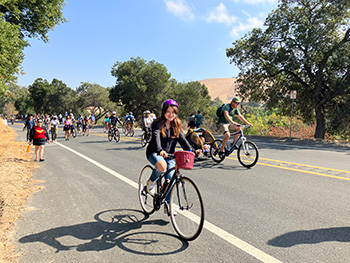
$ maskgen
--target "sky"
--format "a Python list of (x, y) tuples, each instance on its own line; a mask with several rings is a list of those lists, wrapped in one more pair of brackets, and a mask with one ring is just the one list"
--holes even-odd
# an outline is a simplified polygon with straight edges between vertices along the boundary
[(63, 12), (67, 22), (56, 26), (49, 34), (49, 43), (36, 39), (29, 39), (30, 46), (24, 49), (25, 57), (22, 67), (24, 74), (18, 77), (18, 85), (23, 86), (29, 86), (38, 78), (46, 79), (50, 82), (55, 78), (62, 81), (75, 90), (83, 82), (96, 83), (105, 87), (113, 87), (117, 79), (111, 75), (111, 69), (116, 62), (123, 62), (139, 57), (147, 61), (155, 61), (164, 65), (173, 78), (180, 82), (196, 81), (211, 78), (229, 78), (238, 76), (239, 70), (226, 56), (226, 49), (232, 47), (233, 42), (243, 37), (254, 27), (263, 27), (263, 23), (268, 14), (277, 7), (279, 0), (104, 0), (71, 0), (66, 2)]

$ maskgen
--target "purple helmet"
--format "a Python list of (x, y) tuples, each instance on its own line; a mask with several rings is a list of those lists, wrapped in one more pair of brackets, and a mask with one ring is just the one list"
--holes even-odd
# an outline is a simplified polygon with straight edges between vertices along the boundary
[(166, 106), (170, 105), (171, 106), (176, 106), (178, 109), (178, 105), (176, 101), (171, 99), (169, 99), (165, 101), (162, 103), (162, 108), (163, 110)]

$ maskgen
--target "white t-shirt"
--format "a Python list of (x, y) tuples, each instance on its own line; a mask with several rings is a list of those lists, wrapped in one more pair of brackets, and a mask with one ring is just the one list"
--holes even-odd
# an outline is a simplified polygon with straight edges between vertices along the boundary
[(151, 125), (153, 121), (153, 118), (149, 117), (147, 118), (145, 118), (145, 123), (147, 128), (151, 128)]
[(52, 127), (55, 128), (57, 127), (58, 123), (56, 120), (51, 120), (51, 122), (50, 122)]

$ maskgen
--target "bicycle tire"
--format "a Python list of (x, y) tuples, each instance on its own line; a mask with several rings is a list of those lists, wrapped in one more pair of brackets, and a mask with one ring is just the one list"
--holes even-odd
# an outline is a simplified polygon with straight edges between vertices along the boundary
[(151, 214), (155, 211), (154, 204), (154, 199), (152, 195), (156, 192), (157, 187), (156, 185), (152, 191), (151, 189), (151, 193), (147, 192), (145, 188), (147, 186), (147, 182), (151, 175), (153, 170), (153, 167), (149, 165), (146, 165), (142, 170), (139, 177), (138, 188), (138, 195), (141, 207), (145, 214)]
[(108, 140), (111, 141), (112, 141), (113, 137), (111, 130), (109, 130), (108, 133)]
[(77, 132), (75, 128), (71, 130), (72, 137), (75, 138), (76, 138), (77, 134)]
[(132, 129), (129, 133), (131, 138), (132, 137), (134, 136), (134, 130)]
[(146, 138), (146, 134), (144, 132), (141, 137), (141, 146), (144, 147), (148, 144), (147, 143), (145, 136)]
[[(222, 140), (218, 139), (215, 139), (210, 145), (210, 149), (209, 153), (212, 160), (218, 163), (222, 162), (225, 158), (225, 154), (222, 158), (219, 156), (219, 152), (221, 148), (222, 144)], [(227, 147), (225, 145), (225, 151), (227, 151)]]
[[(259, 152), (257, 147), (253, 142), (246, 140), (246, 141), (241, 144), (238, 149), (237, 154), (238, 161), (239, 161), (241, 165), (247, 168), (251, 168), (252, 167), (257, 163), (259, 156)], [(246, 149), (244, 151), (243, 147), (243, 143)]]
[(118, 129), (116, 129), (115, 134), (115, 140), (117, 144), (120, 140), (120, 133)]
[(171, 192), (170, 201), (170, 216), (172, 224), (175, 230), (180, 237), (185, 240), (190, 241), (196, 239), (202, 231), (204, 222), (204, 207), (203, 203), (202, 198), (198, 189), (194, 182), (189, 178), (185, 177), (181, 177), (176, 183), (173, 188)]

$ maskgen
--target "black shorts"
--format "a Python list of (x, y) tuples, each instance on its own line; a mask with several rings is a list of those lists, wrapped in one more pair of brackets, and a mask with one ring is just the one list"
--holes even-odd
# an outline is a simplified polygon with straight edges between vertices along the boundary
[(34, 146), (38, 146), (45, 145), (46, 141), (46, 139), (33, 139), (33, 144)]

